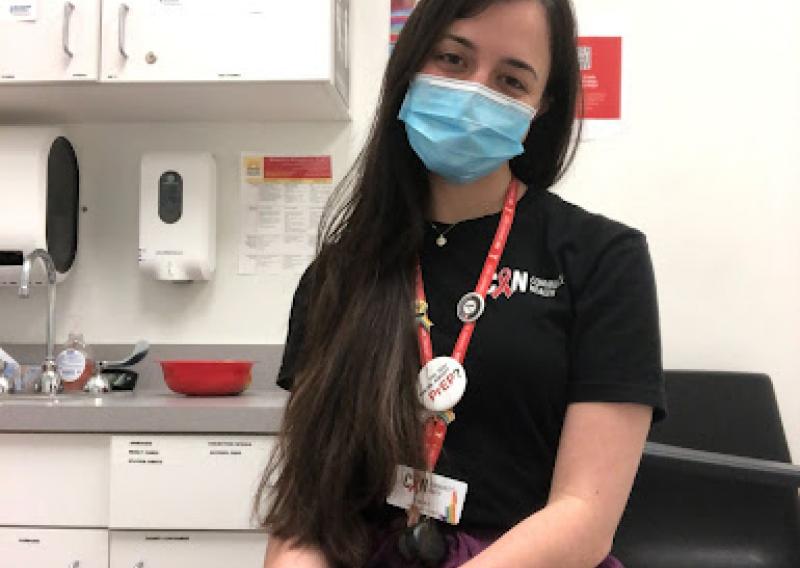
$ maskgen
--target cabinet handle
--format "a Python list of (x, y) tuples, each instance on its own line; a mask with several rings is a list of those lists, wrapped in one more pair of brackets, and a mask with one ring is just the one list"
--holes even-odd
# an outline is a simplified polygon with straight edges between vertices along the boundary
[(64, 15), (62, 29), (62, 44), (63, 50), (68, 57), (72, 58), (74, 55), (70, 47), (70, 28), (72, 16), (75, 10), (75, 5), (70, 1), (64, 3)]
[(79, 568), (80, 566), (80, 562), (78, 561), (73, 561), (73, 562), (69, 564), (68, 568)]
[(140, 561), (136, 563), (133, 568), (144, 568), (144, 562), (142, 561)]
[(119, 5), (118, 16), (118, 48), (120, 53), (124, 58), (128, 59), (128, 54), (126, 50), (126, 30), (127, 16), (130, 10), (129, 5), (124, 3)]

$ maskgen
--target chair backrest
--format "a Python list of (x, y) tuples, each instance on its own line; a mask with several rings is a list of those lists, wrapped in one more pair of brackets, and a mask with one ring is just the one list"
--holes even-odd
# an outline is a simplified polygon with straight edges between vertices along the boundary
[[(614, 552), (628, 568), (732, 568), (745, 567), (800, 568), (800, 503), (796, 490), (704, 475), (694, 472), (660, 466), (644, 459), (615, 540)], [(709, 371), (666, 371), (669, 418), (653, 427), (649, 441), (689, 448), (785, 462), (789, 462), (789, 452), (770, 378), (762, 374)]]
[(669, 418), (653, 426), (649, 441), (689, 448), (790, 463), (790, 455), (776, 399), (770, 378), (764, 374), (712, 371), (674, 371), (665, 371)]

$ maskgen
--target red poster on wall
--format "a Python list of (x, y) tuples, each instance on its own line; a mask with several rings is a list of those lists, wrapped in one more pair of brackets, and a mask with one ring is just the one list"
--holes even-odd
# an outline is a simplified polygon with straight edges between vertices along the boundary
[(622, 37), (579, 37), (578, 42), (578, 48), (583, 90), (583, 105), (578, 105), (578, 116), (583, 119), (598, 120), (621, 120)]
[(417, 2), (417, 0), (391, 0), (391, 12), (390, 49), (396, 44), (399, 34)]

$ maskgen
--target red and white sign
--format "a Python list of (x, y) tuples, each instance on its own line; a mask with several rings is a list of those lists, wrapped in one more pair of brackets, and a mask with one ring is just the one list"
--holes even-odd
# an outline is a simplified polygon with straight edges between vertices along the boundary
[(621, 120), (622, 62), (622, 37), (616, 36), (603, 37), (593, 36), (578, 38), (578, 46), (583, 92), (583, 104), (578, 106), (578, 118), (593, 120)]
[(331, 156), (273, 157), (264, 155), (263, 162), (263, 178), (270, 181), (283, 180), (297, 180), (330, 182), (332, 178)]

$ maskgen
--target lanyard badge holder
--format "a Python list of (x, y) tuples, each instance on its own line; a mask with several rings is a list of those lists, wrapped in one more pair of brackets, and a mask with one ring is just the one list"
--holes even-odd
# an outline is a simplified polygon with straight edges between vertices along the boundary
[[(477, 321), (483, 313), (486, 296), (506, 244), (513, 221), (519, 188), (516, 180), (512, 179), (507, 190), (501, 218), (475, 290), (464, 295), (457, 305), (457, 316), (464, 323), (451, 356), (434, 357), (430, 333), (431, 323), (427, 315), (427, 305), (421, 268), (417, 265), (416, 276), (416, 306), (418, 343), (422, 368), (419, 374), (418, 397), (428, 414), (424, 424), (424, 438), (426, 465), (426, 475), (429, 481), (442, 448), (448, 424), (455, 418), (453, 409), (463, 396), (467, 383), (463, 362)], [(408, 512), (408, 528), (402, 533), (398, 542), (399, 551), (406, 560), (420, 559), (426, 566), (436, 567), (446, 555), (446, 545), (436, 520), (426, 517), (420, 518), (416, 503), (419, 492), (415, 492), (414, 502)]]

